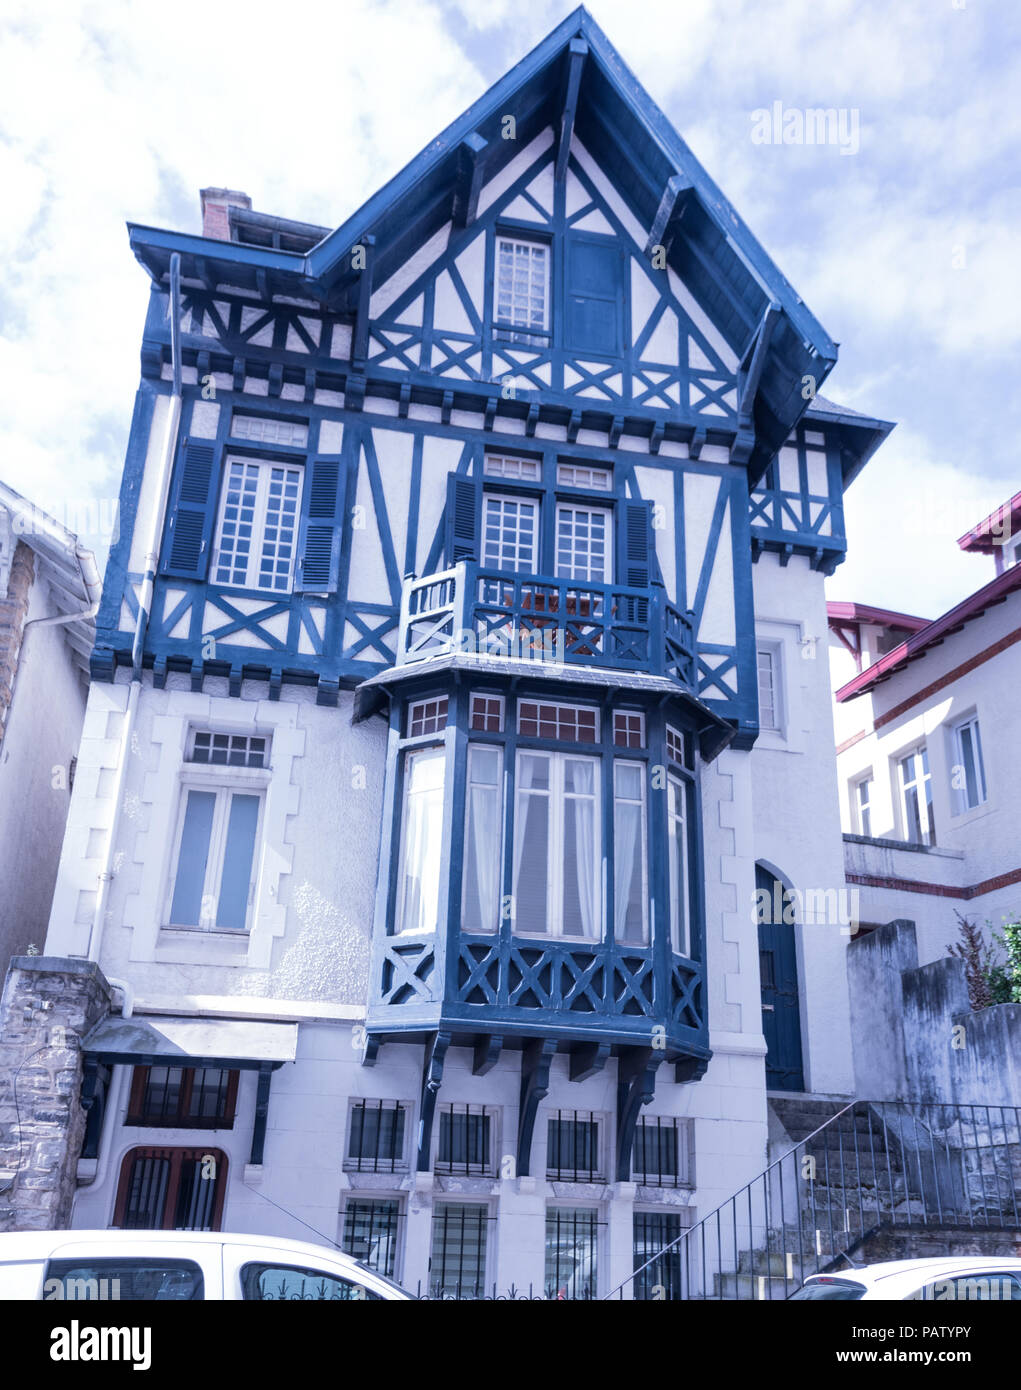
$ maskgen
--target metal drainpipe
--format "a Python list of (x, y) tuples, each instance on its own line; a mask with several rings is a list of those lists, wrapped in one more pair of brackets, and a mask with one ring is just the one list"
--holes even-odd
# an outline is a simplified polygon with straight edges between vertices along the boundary
[(142, 683), (144, 646), (169, 493), (170, 474), (177, 441), (182, 404), (181, 354), (179, 324), (180, 310), (180, 254), (174, 252), (170, 261), (171, 352), (173, 369), (173, 382), (160, 456), (157, 497), (145, 559), (132, 652), (132, 674), (122, 726), (114, 792), (113, 817), (100, 876), (89, 942), (88, 959), (98, 962), (111, 884), (114, 876), (113, 864), (119, 833), (126, 771)]

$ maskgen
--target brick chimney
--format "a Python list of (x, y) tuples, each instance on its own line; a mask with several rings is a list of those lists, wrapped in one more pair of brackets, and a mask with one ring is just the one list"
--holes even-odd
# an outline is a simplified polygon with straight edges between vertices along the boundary
[(203, 236), (227, 241), (231, 240), (228, 209), (233, 206), (249, 210), (252, 206), (250, 197), (245, 193), (231, 189), (210, 187), (200, 190), (203, 223), (202, 230)]

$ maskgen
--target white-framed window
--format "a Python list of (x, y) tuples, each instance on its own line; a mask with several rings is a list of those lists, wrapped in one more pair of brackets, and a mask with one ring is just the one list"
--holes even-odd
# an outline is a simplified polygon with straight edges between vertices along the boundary
[(562, 1300), (592, 1300), (598, 1298), (598, 1253), (600, 1228), (599, 1207), (588, 1206), (548, 1205), (546, 1212), (545, 1266), (545, 1293), (548, 1298)]
[(684, 957), (690, 955), (688, 897), (688, 855), (686, 786), (685, 781), (668, 773), (667, 784), (668, 858), (670, 905), (670, 927), (673, 950)]
[(503, 733), (504, 723), (504, 698), (500, 696), (472, 693), (470, 703), (469, 727), (472, 731)]
[(448, 696), (440, 696), (409, 703), (407, 730), (409, 738), (440, 732), (446, 727), (448, 720)]
[(352, 1098), (349, 1103), (347, 1144), (343, 1166), (346, 1171), (385, 1173), (406, 1171), (409, 1166), (410, 1119), (411, 1107), (400, 1100)]
[(216, 931), (245, 932), (248, 928), (255, 887), (256, 852), (260, 836), (265, 780), (224, 784), (183, 773), (171, 871), (166, 923), (167, 927)]
[(672, 726), (666, 725), (666, 747), (668, 759), (683, 767), (688, 766), (688, 761), (685, 736), (681, 731)]
[(974, 715), (953, 726), (954, 764), (952, 771), (952, 784), (956, 798), (958, 815), (987, 801), (987, 793), (978, 718)]
[(557, 467), (557, 485), (568, 486), (595, 491), (612, 491), (612, 471), (606, 468), (570, 463), (559, 463)]
[(486, 1285), (489, 1225), (492, 1220), (487, 1204), (436, 1201), (433, 1206), (431, 1250), (429, 1268), (430, 1297), (435, 1298), (475, 1298), (483, 1295)]
[(858, 779), (851, 784), (852, 802), (854, 810), (857, 833), (867, 837), (872, 837), (872, 822), (871, 818), (872, 806), (873, 778), (869, 775)]
[(548, 1180), (587, 1182), (599, 1181), (604, 1175), (604, 1141), (607, 1128), (603, 1123), (604, 1117), (597, 1112), (572, 1110), (556, 1110), (548, 1114), (546, 1171)]
[(269, 739), (263, 736), (222, 733), (193, 727), (189, 732), (186, 750), (185, 760), (196, 764), (259, 768), (267, 767)]
[(484, 473), (489, 476), (525, 482), (539, 481), (541, 477), (541, 465), (539, 460), (509, 455), (497, 455), (486, 452), (484, 456)]
[(612, 543), (612, 511), (607, 508), (579, 505), (561, 502), (556, 507), (556, 576), (577, 581), (603, 584), (610, 582)]
[(854, 817), (854, 830), (861, 835), (872, 835), (872, 773), (865, 777), (858, 777), (850, 786), (850, 795), (852, 795), (852, 810)]
[(404, 754), (404, 785), (395, 928), (398, 933), (436, 931), (438, 920), (443, 831), (443, 816), (446, 754), (444, 748), (432, 746), (408, 751)]
[(515, 931), (522, 934), (553, 935), (597, 941), (602, 934), (601, 844), (598, 759), (573, 754), (520, 749), (517, 755), (513, 870)]
[(614, 919), (616, 940), (630, 944), (646, 944), (648, 937), (647, 841), (645, 799), (645, 764), (616, 759), (613, 764), (614, 787)]
[(900, 791), (904, 839), (911, 844), (935, 844), (935, 831), (932, 803), (932, 787), (926, 746), (921, 746), (898, 758), (898, 776)]
[(515, 333), (514, 340), (529, 341), (533, 335), (540, 335), (544, 339), (550, 329), (550, 248), (547, 243), (497, 234), (494, 294), (494, 322), (499, 327), (523, 330), (523, 336)]
[(226, 473), (217, 528), (212, 573), (215, 584), (282, 593), (291, 591), (296, 552), (303, 470), (299, 465), (228, 456), (225, 463)]
[(357, 1259), (364, 1265), (389, 1278), (398, 1278), (401, 1219), (400, 1199), (372, 1195), (364, 1197), (351, 1194), (344, 1203), (341, 1250)]
[(665, 1116), (650, 1116), (646, 1114), (636, 1125), (632, 1154), (632, 1179), (645, 1186), (670, 1187), (693, 1186), (692, 1175), (693, 1122), (689, 1119)]
[(783, 727), (781, 652), (779, 644), (760, 644), (757, 648), (757, 669), (759, 716), (759, 725), (762, 730), (781, 732)]
[(499, 916), (503, 834), (503, 751), (501, 747), (487, 744), (469, 744), (467, 761), (465, 847), (463, 882), (462, 929), (468, 932), (497, 930)]
[(627, 748), (645, 748), (645, 716), (641, 711), (616, 710), (613, 716), (613, 740), (615, 746)]
[(537, 573), (538, 565), (538, 535), (539, 505), (536, 500), (486, 492), (483, 497), (482, 536), (482, 563), (484, 568), (515, 572)]
[(307, 422), (282, 419), (272, 419), (248, 414), (234, 410), (232, 414), (231, 425), (231, 435), (235, 438), (270, 444), (279, 444), (302, 448), (308, 447), (308, 426)]
[(518, 704), (518, 733), (523, 736), (591, 744), (599, 742), (599, 711), (591, 707), (520, 700)]

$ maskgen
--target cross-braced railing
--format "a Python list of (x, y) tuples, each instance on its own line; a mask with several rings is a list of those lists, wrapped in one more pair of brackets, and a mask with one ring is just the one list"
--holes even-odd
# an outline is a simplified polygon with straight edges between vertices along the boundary
[(946, 1226), (1018, 1231), (1021, 1225), (1021, 1108), (858, 1101), (843, 1107), (716, 1210), (644, 1261), (607, 1298), (715, 1300), (787, 1299), (809, 1275), (845, 1265), (843, 1258), (879, 1228)]

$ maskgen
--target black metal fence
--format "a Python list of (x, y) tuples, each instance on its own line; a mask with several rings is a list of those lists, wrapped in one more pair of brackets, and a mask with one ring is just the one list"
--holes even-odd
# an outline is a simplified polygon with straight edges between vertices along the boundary
[(636, 1272), (606, 1297), (659, 1300), (726, 1300), (787, 1299), (809, 1274), (847, 1266), (842, 1258), (880, 1228), (943, 1226), (1021, 1230), (1021, 1110), (1016, 1107), (942, 1105), (855, 1101), (844, 1107), (710, 1215), (640, 1259), (652, 1240), (636, 1236)]

